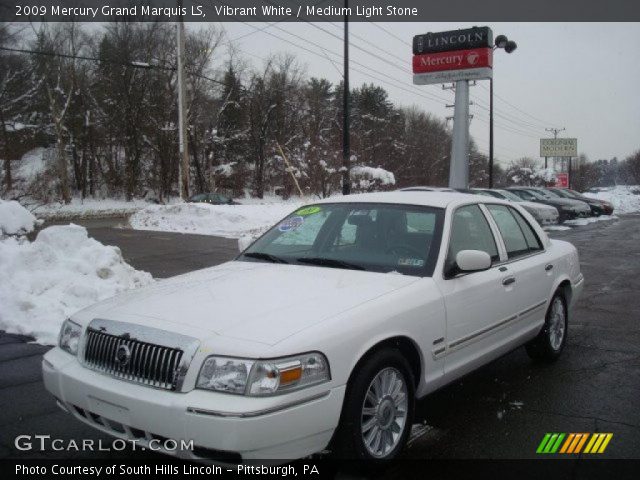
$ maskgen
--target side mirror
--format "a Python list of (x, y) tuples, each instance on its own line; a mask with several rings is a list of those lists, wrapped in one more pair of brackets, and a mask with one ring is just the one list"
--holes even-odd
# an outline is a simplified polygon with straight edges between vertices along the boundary
[(456, 263), (460, 272), (470, 272), (488, 270), (491, 266), (491, 257), (487, 252), (478, 250), (460, 250), (456, 256)]

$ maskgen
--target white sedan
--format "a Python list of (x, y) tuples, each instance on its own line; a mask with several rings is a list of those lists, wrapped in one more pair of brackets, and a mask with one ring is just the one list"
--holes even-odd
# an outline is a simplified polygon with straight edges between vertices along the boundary
[(416, 400), (522, 344), (534, 360), (554, 361), (566, 345), (569, 313), (584, 286), (576, 249), (569, 242), (551, 240), (527, 212), (516, 204), (483, 196), (443, 192), (399, 191), (332, 198), (295, 210), (229, 263), (182, 275), (99, 303), (72, 316), (62, 327), (58, 347), (48, 351), (43, 360), (44, 382), (60, 406), (79, 420), (117, 437), (149, 445), (154, 440), (183, 440), (191, 448), (165, 451), (184, 458), (236, 463), (249, 459), (294, 459), (330, 448), (339, 457), (391, 459), (401, 451), (409, 435)]

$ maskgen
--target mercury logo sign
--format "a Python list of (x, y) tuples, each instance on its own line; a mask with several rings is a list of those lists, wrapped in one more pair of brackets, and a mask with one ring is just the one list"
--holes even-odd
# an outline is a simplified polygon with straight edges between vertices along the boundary
[(489, 47), (476, 49), (460, 50), (448, 52), (441, 52), (430, 54), (415, 55), (413, 59), (413, 73), (424, 73), (448, 70), (475, 69), (487, 67), (491, 68), (492, 62), (492, 51)]

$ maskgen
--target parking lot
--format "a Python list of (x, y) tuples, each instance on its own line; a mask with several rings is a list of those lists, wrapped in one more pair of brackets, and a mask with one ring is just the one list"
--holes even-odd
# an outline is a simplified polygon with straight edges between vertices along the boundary
[[(640, 388), (640, 273), (640, 215), (625, 215), (616, 220), (599, 222), (565, 231), (550, 231), (551, 237), (571, 241), (578, 248), (586, 281), (585, 291), (570, 321), (568, 346), (557, 364), (542, 366), (532, 364), (522, 347), (419, 402), (417, 406), (417, 421), (422, 424), (404, 455), (409, 458), (447, 459), (452, 458), (536, 458), (535, 450), (546, 432), (612, 432), (613, 439), (602, 456), (608, 458), (638, 458), (640, 449), (640, 410), (637, 405)], [(0, 457), (94, 458), (106, 456), (136, 458), (144, 454), (132, 452), (18, 452), (13, 445), (17, 435), (47, 434), (61, 439), (107, 438), (60, 411), (43, 387), (40, 370), (41, 356), (48, 348), (30, 343), (28, 338), (0, 333)], [(104, 243), (119, 246), (127, 262), (158, 277), (165, 277), (217, 264), (233, 257), (236, 252), (236, 241), (207, 236), (149, 232), (111, 228), (105, 224), (89, 228), (89, 235)]]

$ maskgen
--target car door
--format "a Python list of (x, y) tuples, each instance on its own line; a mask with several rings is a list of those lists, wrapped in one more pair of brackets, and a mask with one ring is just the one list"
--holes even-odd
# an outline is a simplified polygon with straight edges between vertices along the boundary
[(504, 244), (508, 260), (501, 265), (507, 275), (512, 288), (511, 295), (517, 305), (517, 320), (510, 323), (506, 334), (512, 337), (525, 335), (532, 330), (539, 328), (544, 321), (548, 296), (553, 284), (553, 262), (549, 262), (549, 257), (535, 231), (521, 213), (511, 206), (486, 203), (486, 207), (497, 226)]
[[(443, 296), (446, 310), (446, 336), (443, 347), (439, 353), (445, 357), (445, 381), (449, 381), (472, 370), (489, 359), (494, 351), (496, 331), (512, 318), (516, 308), (510, 286), (502, 284), (506, 274), (497, 266), (507, 257), (497, 240), (497, 230), (490, 223), (478, 204), (459, 206), (452, 214), (450, 232), (446, 258), (442, 276), (434, 275)], [(493, 264), (489, 270), (461, 274), (451, 275), (451, 269), (455, 264), (455, 255), (462, 250), (483, 250), (491, 256)]]

